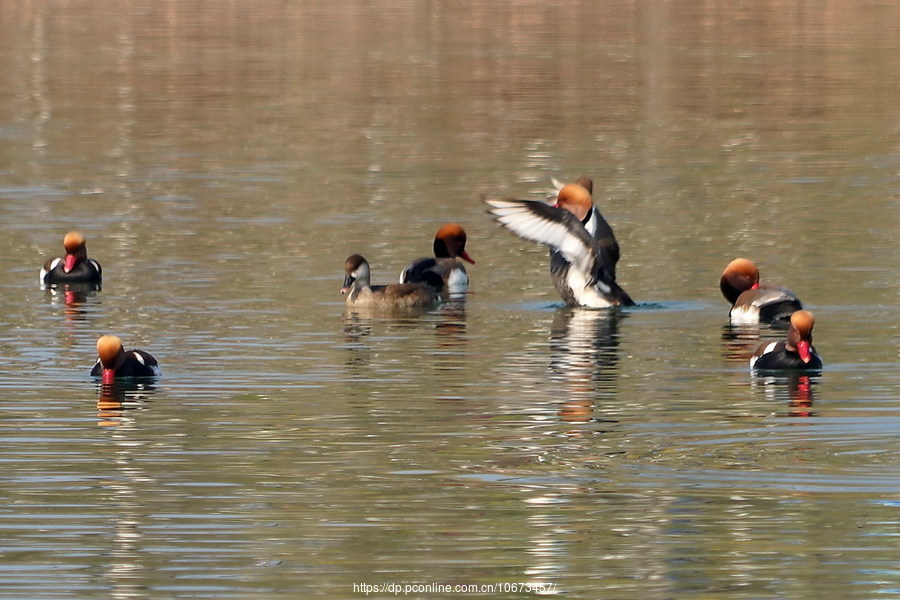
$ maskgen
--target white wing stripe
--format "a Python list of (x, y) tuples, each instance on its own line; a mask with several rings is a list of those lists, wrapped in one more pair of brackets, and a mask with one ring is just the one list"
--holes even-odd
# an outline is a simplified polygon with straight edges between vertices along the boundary
[(594, 249), (572, 231), (565, 222), (549, 220), (533, 213), (525, 203), (500, 200), (486, 200), (493, 208), (490, 212), (496, 216), (497, 221), (517, 235), (531, 241), (547, 245), (560, 252), (567, 261), (586, 274), (590, 273), (596, 257)]

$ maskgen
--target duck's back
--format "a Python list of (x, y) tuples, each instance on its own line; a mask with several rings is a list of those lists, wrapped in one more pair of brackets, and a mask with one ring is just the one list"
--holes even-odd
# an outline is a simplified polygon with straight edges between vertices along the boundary
[(789, 320), (793, 313), (803, 308), (802, 304), (795, 294), (787, 289), (778, 287), (759, 287), (754, 289), (747, 290), (740, 294), (729, 313), (733, 323), (750, 323)]
[(373, 286), (360, 291), (355, 297), (348, 297), (348, 303), (357, 306), (379, 308), (402, 308), (425, 307), (434, 304), (438, 298), (434, 289), (426, 285), (408, 283), (406, 284), (396, 284)]
[(465, 275), (465, 269), (456, 258), (444, 258), (423, 257), (413, 261), (400, 275), (400, 284), (424, 284), (438, 290), (450, 285), (450, 281), (454, 274), (454, 268), (460, 268)]

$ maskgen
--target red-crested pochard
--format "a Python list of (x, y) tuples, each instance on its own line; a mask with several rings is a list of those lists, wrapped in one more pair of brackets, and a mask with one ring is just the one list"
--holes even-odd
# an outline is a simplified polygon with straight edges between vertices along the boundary
[(822, 361), (812, 344), (812, 332), (815, 321), (814, 315), (806, 310), (797, 310), (790, 316), (790, 325), (787, 335), (786, 341), (762, 343), (750, 359), (750, 368), (755, 371), (772, 370), (820, 370), (823, 365)]
[(158, 361), (152, 355), (142, 350), (136, 349), (125, 351), (120, 338), (110, 335), (104, 335), (99, 338), (97, 342), (98, 359), (91, 372), (91, 376), (101, 376), (103, 384), (112, 384), (116, 378), (129, 377), (150, 377), (162, 375)]
[(551, 251), (550, 262), (551, 278), (559, 294), (568, 305), (601, 308), (613, 306), (634, 306), (634, 301), (616, 282), (616, 266), (619, 256), (619, 248), (611, 229), (594, 204), (587, 187), (583, 183), (565, 184), (560, 190), (555, 205), (533, 200), (484, 200), (492, 207), (490, 211), (498, 222), (520, 237), (549, 246)]
[(40, 284), (83, 283), (100, 284), (102, 279), (102, 270), (100, 265), (96, 260), (87, 258), (86, 241), (83, 235), (77, 232), (69, 232), (64, 239), (65, 257), (60, 257), (49, 259), (40, 270)]
[(753, 262), (743, 258), (736, 258), (729, 263), (720, 279), (720, 289), (723, 295), (732, 305), (729, 314), (732, 324), (753, 324), (762, 322), (787, 321), (793, 312), (802, 309), (802, 304), (794, 293), (784, 288), (759, 285), (759, 271)]
[(424, 257), (415, 260), (402, 271), (399, 279), (400, 283), (418, 283), (440, 288), (451, 297), (463, 295), (467, 290), (469, 281), (465, 267), (459, 258), (475, 265), (474, 260), (468, 255), (465, 248), (467, 239), (466, 233), (460, 224), (453, 223), (442, 226), (436, 233), (433, 244), (434, 257)]

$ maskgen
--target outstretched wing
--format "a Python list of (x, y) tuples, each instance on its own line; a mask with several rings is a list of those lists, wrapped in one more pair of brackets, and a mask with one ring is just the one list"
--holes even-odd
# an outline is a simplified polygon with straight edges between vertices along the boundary
[(598, 256), (594, 241), (574, 214), (570, 212), (539, 201), (484, 199), (492, 207), (489, 211), (499, 223), (520, 237), (532, 241), (546, 245), (557, 251), (576, 268), (587, 274), (592, 274), (598, 261)]

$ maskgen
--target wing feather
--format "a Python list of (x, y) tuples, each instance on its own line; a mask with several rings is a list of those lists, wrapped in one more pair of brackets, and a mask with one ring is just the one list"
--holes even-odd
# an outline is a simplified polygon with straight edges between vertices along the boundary
[(582, 272), (589, 276), (593, 275), (594, 266), (598, 261), (598, 254), (593, 240), (578, 219), (570, 212), (539, 201), (525, 200), (484, 199), (492, 207), (489, 211), (500, 224), (524, 239), (546, 245), (559, 252), (570, 263)]
[(761, 307), (771, 303), (796, 301), (796, 296), (789, 291), (782, 288), (773, 288), (761, 287), (754, 290), (753, 298), (751, 304), (757, 307)]
[(565, 182), (559, 180), (551, 175), (550, 177), (551, 185), (547, 188), (547, 192), (554, 201), (556, 199), (561, 189), (565, 184)]

